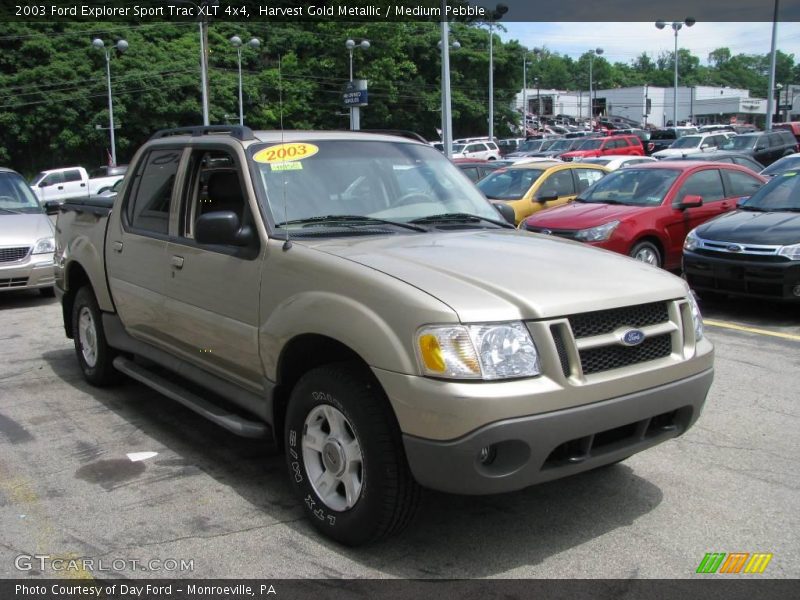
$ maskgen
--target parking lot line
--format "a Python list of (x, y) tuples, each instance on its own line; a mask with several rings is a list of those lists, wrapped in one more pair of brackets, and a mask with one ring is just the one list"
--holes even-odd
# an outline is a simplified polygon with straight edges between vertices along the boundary
[(748, 327), (728, 322), (708, 319), (704, 319), (704, 324), (724, 328), (775, 337), (796, 341), (800, 341), (800, 335), (778, 332), (757, 328)]

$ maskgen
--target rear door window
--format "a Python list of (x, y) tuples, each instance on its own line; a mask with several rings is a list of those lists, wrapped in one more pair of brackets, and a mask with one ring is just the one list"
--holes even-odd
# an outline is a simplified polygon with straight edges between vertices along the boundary
[(70, 182), (81, 181), (82, 179), (80, 171), (76, 169), (72, 169), (64, 171), (64, 182)]
[(162, 234), (166, 235), (169, 230), (169, 218), (172, 195), (175, 179), (181, 155), (181, 150), (175, 149), (152, 150), (141, 164), (132, 184), (133, 191), (128, 199), (125, 211), (128, 226), (146, 232)]
[(604, 176), (604, 172), (597, 169), (587, 169), (579, 168), (572, 170), (575, 176), (577, 190), (578, 194), (600, 179)]
[(763, 184), (757, 178), (742, 172), (726, 169), (724, 172), (725, 179), (726, 197), (752, 196)]

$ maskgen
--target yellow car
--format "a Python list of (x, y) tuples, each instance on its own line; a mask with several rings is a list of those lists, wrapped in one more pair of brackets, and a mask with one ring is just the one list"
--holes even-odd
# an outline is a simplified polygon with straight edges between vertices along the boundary
[(544, 209), (565, 204), (576, 197), (581, 192), (610, 171), (600, 165), (555, 161), (543, 161), (510, 166), (496, 170), (478, 182), (477, 185), (487, 198), (495, 202), (504, 202), (511, 206), (515, 213), (515, 225), (533, 213)]

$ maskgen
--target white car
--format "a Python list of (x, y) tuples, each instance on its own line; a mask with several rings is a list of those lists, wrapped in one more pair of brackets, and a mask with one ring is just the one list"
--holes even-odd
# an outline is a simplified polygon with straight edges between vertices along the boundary
[(510, 157), (507, 156), (495, 163), (504, 167), (508, 166), (525, 164), (539, 162), (549, 162), (558, 161), (558, 159), (546, 157), (532, 157), (528, 156)]
[(486, 160), (497, 160), (501, 157), (499, 149), (495, 143), (491, 141), (481, 141), (462, 144), (454, 144), (452, 150), (453, 151), (452, 158), (468, 158)]
[(656, 162), (657, 159), (647, 156), (621, 155), (604, 155), (606, 156), (584, 158), (579, 161), (583, 163), (596, 164), (606, 167), (608, 170), (613, 171), (623, 167), (650, 162)]
[(725, 143), (730, 136), (726, 134), (731, 132), (719, 133), (697, 134), (685, 135), (675, 140), (673, 144), (667, 148), (653, 153), (652, 156), (658, 159), (669, 157), (674, 157), (701, 152), (708, 152), (716, 150)]

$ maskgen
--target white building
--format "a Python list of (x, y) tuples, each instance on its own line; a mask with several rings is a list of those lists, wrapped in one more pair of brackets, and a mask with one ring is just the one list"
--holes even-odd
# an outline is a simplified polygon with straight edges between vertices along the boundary
[[(751, 98), (749, 90), (724, 87), (701, 86), (679, 87), (677, 97), (677, 122), (691, 121), (697, 124), (722, 123), (753, 123), (763, 125), (767, 109), (767, 100)], [(601, 89), (594, 90), (593, 115), (624, 117), (642, 124), (646, 123), (660, 127), (666, 126), (673, 121), (674, 100), (674, 88), (655, 87), (645, 85), (625, 88)], [(539, 114), (545, 116), (566, 115), (578, 118), (589, 118), (590, 106), (588, 91), (566, 91), (536, 88), (527, 90), (528, 113)], [(523, 103), (523, 91), (516, 95), (514, 106), (519, 111)], [(800, 109), (800, 93), (792, 102)]]

